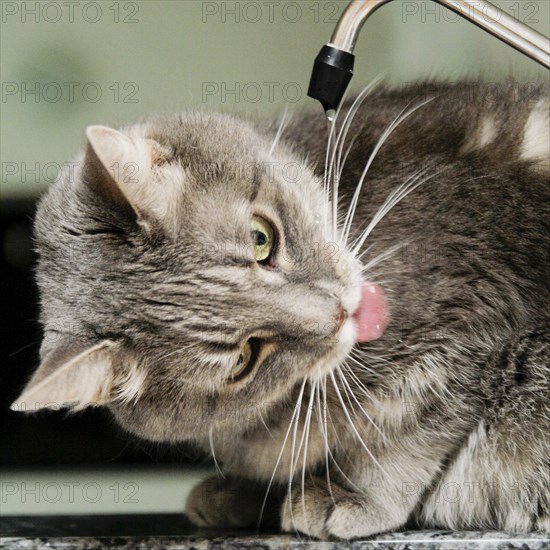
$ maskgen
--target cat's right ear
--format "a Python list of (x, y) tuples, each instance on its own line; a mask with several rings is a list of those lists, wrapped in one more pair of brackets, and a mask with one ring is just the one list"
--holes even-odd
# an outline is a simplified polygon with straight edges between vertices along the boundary
[(180, 181), (172, 177), (162, 177), (161, 169), (168, 152), (155, 140), (128, 136), (116, 130), (103, 126), (89, 126), (86, 131), (88, 140), (83, 169), (83, 178), (84, 182), (119, 207), (133, 210), (139, 223), (148, 231), (156, 222), (166, 226), (170, 221), (171, 210), (177, 202), (177, 197), (181, 194)]

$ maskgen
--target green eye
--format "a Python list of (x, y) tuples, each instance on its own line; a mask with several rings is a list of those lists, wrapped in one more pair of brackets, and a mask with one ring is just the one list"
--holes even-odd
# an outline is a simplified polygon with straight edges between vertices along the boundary
[(241, 347), (239, 358), (231, 370), (230, 374), (230, 378), (233, 380), (239, 379), (241, 377), (247, 372), (248, 368), (252, 366), (255, 358), (255, 354), (250, 339)]
[(268, 259), (273, 249), (274, 243), (274, 231), (270, 224), (263, 219), (257, 216), (254, 216), (251, 221), (251, 233), (253, 238), (255, 249), (255, 260), (259, 263)]

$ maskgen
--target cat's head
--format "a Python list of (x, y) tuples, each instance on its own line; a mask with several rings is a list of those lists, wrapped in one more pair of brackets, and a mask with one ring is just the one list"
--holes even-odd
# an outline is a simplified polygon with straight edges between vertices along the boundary
[(134, 126), (121, 132), (98, 126), (88, 128), (88, 148), (76, 164), (71, 164), (39, 204), (35, 227), (44, 334), (41, 365), (13, 407), (17, 410), (107, 405), (125, 428), (152, 440), (178, 440), (204, 435), (211, 426), (257, 423), (264, 409), (283, 401), (305, 377), (317, 377), (343, 360), (356, 340), (356, 323), (352, 316), (361, 301), (361, 270), (352, 255), (333, 241), (327, 229), (331, 226), (322, 184), (302, 159), (253, 128), (251, 124), (221, 115), (196, 114)]

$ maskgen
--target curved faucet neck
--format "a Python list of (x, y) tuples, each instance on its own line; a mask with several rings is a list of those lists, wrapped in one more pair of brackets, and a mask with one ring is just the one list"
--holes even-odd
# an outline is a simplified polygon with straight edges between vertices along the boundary
[[(308, 95), (320, 101), (326, 112), (330, 109), (337, 109), (353, 73), (353, 51), (361, 28), (373, 12), (392, 0), (352, 0), (341, 16), (328, 44), (324, 46), (316, 59), (311, 77)], [(544, 66), (550, 69), (550, 41), (543, 35), (505, 13), (498, 7), (484, 0), (432, 0), (455, 12)]]
[[(550, 69), (550, 42), (546, 37), (502, 11), (502, 9), (484, 0), (432, 0), (435, 2), (455, 12), (546, 67)], [(341, 50), (352, 53), (362, 26), (374, 11), (392, 0), (352, 0), (340, 18), (330, 40), (329, 45)]]

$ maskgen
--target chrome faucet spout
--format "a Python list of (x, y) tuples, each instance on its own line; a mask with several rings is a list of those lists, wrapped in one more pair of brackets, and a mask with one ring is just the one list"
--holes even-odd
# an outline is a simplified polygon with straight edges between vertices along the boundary
[[(354, 48), (360, 31), (364, 23), (373, 12), (392, 0), (352, 0), (344, 11), (337, 24), (329, 43), (322, 48), (315, 61), (308, 91), (308, 95), (321, 102), (325, 110), (337, 109), (353, 74)], [(550, 69), (550, 41), (543, 35), (505, 13), (498, 7), (484, 0), (432, 0), (455, 12), (544, 66)]]

